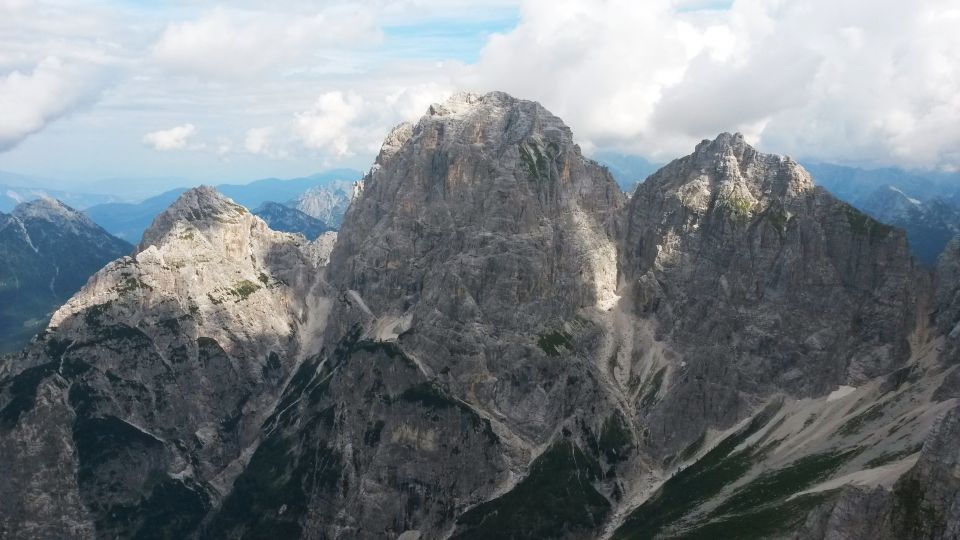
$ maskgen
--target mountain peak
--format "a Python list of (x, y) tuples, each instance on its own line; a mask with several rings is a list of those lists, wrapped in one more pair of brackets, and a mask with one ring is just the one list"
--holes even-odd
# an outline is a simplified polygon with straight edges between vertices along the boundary
[(704, 211), (716, 195), (722, 201), (730, 201), (744, 211), (766, 208), (771, 202), (793, 197), (813, 191), (814, 185), (811, 176), (795, 160), (785, 156), (761, 153), (747, 143), (742, 134), (722, 133), (712, 140), (702, 140), (691, 155), (675, 160), (649, 178), (648, 183), (671, 191), (675, 191), (697, 211)]
[(204, 185), (186, 191), (168, 208), (156, 217), (151, 225), (144, 233), (139, 247), (141, 251), (151, 245), (158, 245), (164, 236), (179, 222), (185, 222), (201, 229), (207, 229), (217, 224), (239, 223), (245, 216), (249, 216), (248, 210), (220, 193), (215, 188)]
[(707, 152), (711, 151), (718, 152), (729, 150), (741, 153), (747, 149), (755, 151), (746, 141), (743, 135), (738, 132), (736, 133), (722, 132), (714, 140), (706, 139), (702, 140), (696, 147), (695, 153)]
[(21, 203), (13, 210), (12, 215), (22, 220), (37, 219), (50, 222), (67, 223), (72, 223), (86, 227), (97, 227), (87, 216), (56, 199), (49, 197), (42, 197), (35, 200)]
[(474, 136), (473, 144), (487, 144), (495, 137), (501, 134), (504, 144), (515, 144), (526, 138), (531, 137), (561, 144), (572, 144), (572, 132), (559, 117), (555, 116), (538, 102), (516, 98), (504, 92), (497, 91), (484, 94), (460, 93), (455, 94), (441, 104), (432, 104), (426, 114), (420, 121), (420, 127), (425, 123), (441, 122), (452, 127), (456, 131), (463, 127), (468, 127)]

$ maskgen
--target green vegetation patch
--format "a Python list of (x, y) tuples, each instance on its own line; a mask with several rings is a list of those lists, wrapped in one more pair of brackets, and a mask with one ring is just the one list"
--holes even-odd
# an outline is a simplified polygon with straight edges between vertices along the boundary
[(843, 209), (851, 229), (855, 233), (862, 236), (867, 236), (871, 242), (881, 240), (887, 236), (894, 228), (882, 223), (849, 205), (844, 205)]
[[(533, 142), (526, 142), (518, 146), (521, 160), (526, 166), (531, 178), (541, 181), (550, 180), (549, 156), (545, 154), (537, 143)], [(559, 146), (552, 142), (548, 149), (553, 150), (553, 154), (557, 154), (559, 150)]]
[(662, 367), (656, 371), (651, 379), (644, 383), (641, 400), (640, 401), (641, 408), (648, 408), (654, 404), (662, 386), (666, 371), (666, 367)]
[(229, 292), (236, 297), (238, 302), (247, 299), (248, 297), (262, 288), (261, 286), (249, 280), (244, 279), (237, 282)]
[(905, 458), (920, 451), (922, 447), (922, 443), (918, 443), (907, 447), (899, 451), (895, 452), (884, 453), (872, 459), (865, 463), (864, 468), (868, 469), (882, 466)]
[(136, 290), (152, 290), (152, 287), (151, 287), (139, 279), (133, 276), (127, 276), (115, 286), (115, 290), (120, 294), (124, 294)]
[(457, 521), (458, 529), (453, 538), (461, 540), (484, 539), (494, 540), (505, 539), (515, 540), (586, 536), (585, 531), (595, 530), (610, 512), (610, 502), (594, 488), (593, 483), (602, 477), (602, 471), (598, 462), (570, 441), (561, 441), (553, 445), (533, 462), (529, 475), (507, 494), (477, 506), (462, 515)]
[(783, 208), (778, 206), (779, 207), (771, 207), (766, 213), (767, 221), (775, 231), (777, 231), (781, 236), (785, 234), (788, 222), (790, 218), (787, 213)]
[(927, 491), (923, 482), (912, 475), (908, 475), (897, 482), (894, 487), (893, 494), (892, 525), (897, 538), (935, 538), (942, 537), (944, 531), (940, 530), (944, 521), (942, 512), (932, 505), (926, 498)]
[(733, 218), (739, 221), (749, 219), (753, 207), (753, 203), (749, 199), (731, 194), (722, 200), (722, 204), (728, 211)]
[(883, 404), (878, 403), (872, 406), (865, 411), (850, 419), (838, 428), (837, 433), (841, 435), (851, 435), (859, 432), (865, 424), (881, 418), (883, 415)]
[(748, 512), (772, 502), (782, 500), (827, 478), (841, 466), (859, 453), (860, 447), (805, 456), (778, 470), (765, 473), (742, 487), (714, 511), (714, 515), (734, 514)]
[(560, 355), (563, 349), (570, 351), (574, 350), (570, 335), (561, 331), (555, 331), (549, 333), (540, 335), (537, 342), (538, 346), (549, 356), (555, 357)]
[(719, 493), (723, 488), (742, 477), (759, 457), (749, 449), (734, 453), (734, 449), (767, 424), (779, 409), (779, 405), (771, 405), (759, 413), (745, 426), (719, 443), (699, 460), (668, 479), (654, 495), (630, 514), (613, 536), (614, 540), (643, 540), (655, 538), (661, 531), (676, 523), (707, 500)]
[(598, 446), (599, 450), (604, 456), (608, 463), (615, 463), (626, 460), (633, 446), (631, 433), (626, 424), (619, 414), (615, 414), (606, 418), (602, 426)]
[(312, 433), (319, 425), (319, 416), (297, 437), (290, 437), (274, 433), (258, 447), (245, 470), (237, 479), (233, 489), (210, 527), (218, 536), (258, 538), (296, 538), (302, 536), (301, 520), (308, 512), (311, 499), (317, 494), (336, 492), (344, 466), (341, 455), (323, 444), (324, 437)]
[(764, 507), (758, 510), (723, 518), (670, 536), (677, 540), (714, 540), (723, 539), (756, 540), (778, 536), (778, 533), (793, 530), (803, 522), (809, 512), (832, 497), (833, 491), (806, 495)]
[(694, 457), (702, 448), (706, 441), (706, 432), (704, 432), (681, 452), (680, 457), (681, 461), (686, 461)]

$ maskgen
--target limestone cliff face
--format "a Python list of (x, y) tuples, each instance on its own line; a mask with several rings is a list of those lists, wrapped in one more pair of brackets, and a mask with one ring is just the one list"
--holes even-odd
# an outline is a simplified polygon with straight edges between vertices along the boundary
[(723, 134), (649, 177), (628, 202), (605, 169), (581, 156), (568, 127), (538, 104), (495, 93), (458, 95), (389, 134), (370, 173), (360, 182), (339, 234), (310, 241), (269, 230), (263, 222), (208, 188), (190, 191), (156, 220), (135, 255), (109, 264), (55, 316), (47, 332), (0, 373), (0, 478), (1, 536), (124, 537), (157, 532), (185, 538), (720, 538), (900, 538), (956, 535), (958, 365), (955, 345), (957, 259), (947, 252), (934, 279), (914, 267), (902, 233), (873, 221), (813, 186), (806, 172), (790, 159), (758, 153), (738, 135)]

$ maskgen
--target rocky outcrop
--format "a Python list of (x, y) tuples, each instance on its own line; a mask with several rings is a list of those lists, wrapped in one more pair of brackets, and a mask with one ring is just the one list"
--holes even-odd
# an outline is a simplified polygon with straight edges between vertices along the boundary
[(941, 332), (947, 335), (952, 342), (960, 342), (960, 237), (955, 237), (947, 246), (937, 262), (935, 296), (937, 303), (936, 322)]

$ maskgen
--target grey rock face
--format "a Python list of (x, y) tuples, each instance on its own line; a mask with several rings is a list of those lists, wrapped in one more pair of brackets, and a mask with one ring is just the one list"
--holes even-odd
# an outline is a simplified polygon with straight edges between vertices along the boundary
[[(391, 134), (346, 217), (328, 268), (328, 281), (342, 292), (332, 311), (324, 343), (340, 345), (320, 353), (317, 369), (297, 376), (284, 395), (292, 403), (268, 441), (293, 459), (279, 465), (267, 454), (252, 456), (250, 482), (243, 476), (214, 524), (231, 536), (286, 524), (298, 533), (367, 538), (394, 537), (413, 529), (428, 537), (482, 534), (490, 524), (454, 522), (465, 509), (510, 488), (542, 448), (554, 447), (582, 454), (599, 469), (595, 442), (604, 425), (613, 425), (617, 404), (603, 393), (593, 367), (592, 353), (600, 346), (599, 326), (588, 318), (608, 308), (616, 285), (616, 217), (624, 198), (607, 172), (581, 156), (565, 125), (538, 105), (499, 94), (465, 95), (432, 109), (416, 126), (402, 125)], [(325, 442), (320, 452), (335, 464), (325, 485), (303, 485), (297, 470), (316, 468), (317, 447), (302, 448), (303, 440)], [(618, 439), (609, 445), (613, 454), (630, 446), (626, 427), (618, 423)], [(591, 485), (586, 496), (599, 499), (595, 527), (611, 506)], [(568, 517), (550, 508), (533, 518), (554, 520), (559, 531)], [(281, 496), (255, 479), (284, 477)], [(587, 434), (593, 434), (594, 447), (585, 452)], [(326, 426), (312, 426), (319, 417), (330, 418)], [(566, 468), (566, 451), (557, 449)]]
[(952, 342), (960, 341), (960, 236), (950, 242), (939, 259), (936, 274), (936, 286), (935, 293), (937, 313), (936, 320), (940, 331), (947, 335)]

